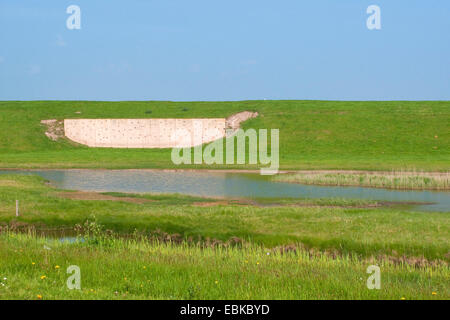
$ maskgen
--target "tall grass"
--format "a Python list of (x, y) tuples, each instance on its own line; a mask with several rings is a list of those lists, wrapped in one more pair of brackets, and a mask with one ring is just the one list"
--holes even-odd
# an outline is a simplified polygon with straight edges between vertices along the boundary
[[(347, 256), (312, 255), (307, 251), (277, 251), (254, 245), (248, 245), (241, 248), (231, 246), (207, 247), (185, 243), (177, 244), (148, 241), (141, 239), (119, 239), (106, 236), (96, 241), (76, 242), (72, 243), (7, 232), (0, 235), (0, 299), (403, 299), (447, 299), (449, 295), (448, 277), (450, 269), (445, 265), (427, 266), (416, 268), (406, 264), (394, 264), (388, 261), (377, 261), (361, 260)], [(367, 277), (366, 268), (375, 263), (381, 268), (381, 290), (369, 290), (366, 285)], [(71, 265), (78, 265), (81, 271), (81, 290), (69, 290), (66, 286), (67, 277), (66, 268)]]
[(439, 174), (416, 173), (394, 172), (384, 174), (380, 173), (366, 173), (362, 174), (344, 173), (304, 173), (286, 174), (278, 175), (273, 178), (274, 181), (283, 182), (321, 185), (342, 186), (354, 186), (371, 187), (395, 189), (411, 189), (434, 190), (450, 190), (450, 172)]

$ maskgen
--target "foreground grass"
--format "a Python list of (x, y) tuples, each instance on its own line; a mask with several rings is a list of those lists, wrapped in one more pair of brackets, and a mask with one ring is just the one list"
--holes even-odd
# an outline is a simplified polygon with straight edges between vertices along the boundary
[[(177, 167), (171, 162), (170, 149), (125, 149), (91, 148), (73, 144), (65, 140), (53, 142), (44, 135), (45, 129), (39, 122), (44, 119), (88, 118), (190, 118), (227, 117), (234, 113), (246, 110), (259, 112), (260, 116), (245, 123), (243, 128), (280, 128), (280, 169), (341, 169), (386, 170), (397, 169), (435, 171), (448, 171), (450, 160), (450, 132), (447, 127), (450, 120), (450, 101), (388, 102), (289, 101), (188, 102), (166, 102), (162, 101), (140, 102), (49, 101), (2, 101), (0, 105), (0, 168), (168, 168)], [(258, 168), (253, 165), (232, 165), (226, 166), (184, 165), (191, 168)]]
[(367, 173), (363, 174), (339, 173), (306, 173), (286, 174), (274, 176), (273, 181), (295, 183), (322, 185), (345, 186), (377, 187), (395, 189), (415, 189), (438, 190), (450, 190), (450, 176), (449, 172), (438, 175), (436, 174), (432, 175), (424, 173), (412, 174), (400, 172), (393, 172), (389, 174), (371, 174)]
[[(346, 200), (324, 199), (315, 200), (313, 206), (296, 206), (290, 201), (276, 200), (287, 206), (267, 206), (262, 207), (229, 203), (215, 206), (200, 206), (199, 202), (209, 202), (213, 200), (174, 195), (127, 195), (127, 197), (135, 197), (150, 200), (143, 203), (133, 203), (122, 201), (74, 200), (61, 197), (61, 191), (50, 187), (40, 178), (35, 176), (0, 175), (0, 225), (31, 225), (40, 228), (71, 228), (90, 219), (94, 219), (106, 228), (122, 233), (132, 233), (136, 230), (149, 234), (159, 231), (185, 239), (214, 239), (225, 241), (236, 237), (245, 241), (270, 247), (300, 243), (307, 247), (322, 250), (334, 249), (344, 254), (350, 253), (362, 256), (375, 256), (381, 254), (395, 254), (433, 259), (449, 260), (450, 234), (450, 218), (447, 212), (414, 212), (399, 208), (370, 208), (350, 207), (355, 204)], [(15, 217), (15, 199), (20, 199), (21, 216)]]
[[(406, 265), (394, 265), (387, 262), (363, 261), (347, 257), (333, 259), (324, 255), (311, 257), (307, 252), (283, 253), (256, 246), (205, 248), (185, 244), (175, 245), (150, 242), (109, 238), (105, 240), (70, 243), (17, 234), (5, 233), (0, 235), (0, 299), (448, 299), (450, 294), (449, 280), (450, 272), (447, 266), (416, 268)], [(375, 263), (381, 268), (381, 290), (369, 290), (366, 285), (368, 276), (366, 268)], [(81, 271), (81, 290), (69, 290), (66, 286), (68, 275), (65, 269), (71, 265), (78, 265)]]

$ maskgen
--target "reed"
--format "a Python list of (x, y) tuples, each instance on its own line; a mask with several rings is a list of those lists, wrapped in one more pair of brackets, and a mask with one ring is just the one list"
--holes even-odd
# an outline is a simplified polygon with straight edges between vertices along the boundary
[(366, 173), (362, 174), (344, 173), (304, 173), (286, 174), (278, 175), (273, 178), (274, 181), (282, 182), (306, 184), (317, 185), (344, 186), (353, 186), (370, 187), (394, 189), (429, 190), (450, 190), (450, 172), (436, 174), (438, 173), (431, 174), (416, 172), (411, 172), (393, 171), (389, 173)]

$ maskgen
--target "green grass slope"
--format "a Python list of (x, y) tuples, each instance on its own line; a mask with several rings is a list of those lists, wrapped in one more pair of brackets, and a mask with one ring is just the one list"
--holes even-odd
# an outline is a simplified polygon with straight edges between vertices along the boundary
[[(170, 160), (170, 149), (126, 149), (90, 148), (65, 141), (53, 142), (44, 135), (45, 129), (39, 122), (44, 119), (86, 118), (158, 118), (227, 117), (234, 113), (246, 110), (259, 112), (260, 117), (246, 121), (243, 128), (280, 128), (280, 169), (342, 169), (387, 170), (394, 169), (440, 171), (449, 170), (450, 156), (450, 102), (347, 102), (325, 101), (249, 101), (227, 102), (115, 102), (51, 101), (15, 102), (5, 101), (0, 103), (0, 168), (165, 168), (176, 167)], [(215, 166), (215, 168), (248, 168), (257, 169), (258, 165)], [(205, 165), (188, 166), (183, 167), (211, 168)]]

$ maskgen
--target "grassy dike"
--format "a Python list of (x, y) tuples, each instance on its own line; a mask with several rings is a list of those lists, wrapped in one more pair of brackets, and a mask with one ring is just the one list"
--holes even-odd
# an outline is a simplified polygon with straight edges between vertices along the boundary
[[(306, 252), (282, 253), (254, 246), (239, 248), (231, 247), (203, 248), (184, 243), (175, 245), (151, 242), (106, 238), (99, 239), (93, 238), (85, 242), (65, 243), (21, 234), (5, 233), (0, 235), (0, 299), (193, 299), (449, 299), (449, 267), (432, 267), (416, 268), (406, 265), (396, 265), (385, 262), (378, 262), (380, 269), (381, 288), (372, 290), (367, 289), (367, 267), (375, 262), (344, 257), (332, 258), (324, 255), (312, 257)], [(65, 268), (76, 264), (81, 270), (81, 290), (69, 290), (66, 286), (68, 275)]]
[[(407, 102), (402, 101), (382, 102), (292, 101), (185, 102), (105, 102), (83, 101), (2, 101), (0, 105), (0, 168), (176, 168), (171, 161), (169, 149), (132, 149), (90, 148), (74, 144), (66, 140), (52, 141), (45, 136), (45, 128), (39, 122), (44, 119), (87, 118), (161, 118), (226, 117), (241, 111), (256, 111), (261, 115), (244, 123), (244, 128), (280, 128), (280, 169), (290, 169), (403, 170), (449, 171), (450, 159), (450, 132), (447, 127), (450, 120), (450, 101), (429, 101)], [(182, 165), (191, 168), (258, 168), (250, 165), (218, 165), (214, 166), (198, 165)]]

